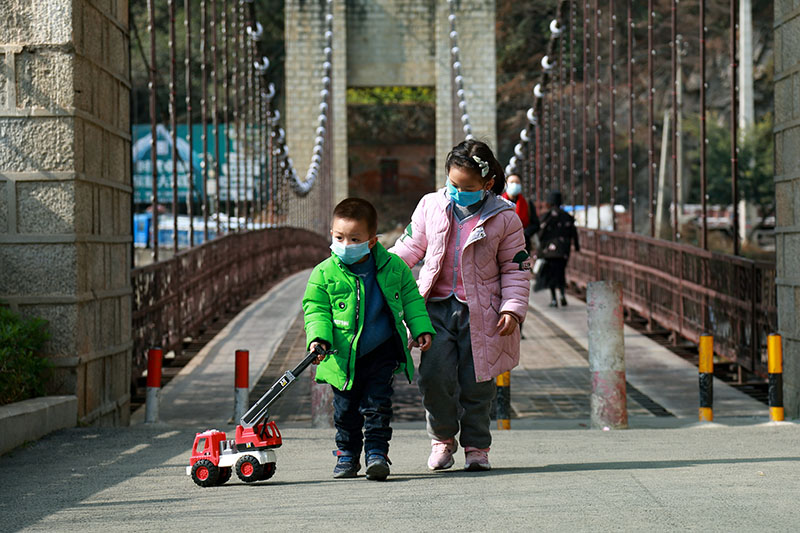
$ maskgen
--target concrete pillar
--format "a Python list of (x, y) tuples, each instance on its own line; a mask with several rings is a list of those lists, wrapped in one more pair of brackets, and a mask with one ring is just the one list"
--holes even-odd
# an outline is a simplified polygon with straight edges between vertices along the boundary
[(797, 148), (800, 144), (800, 59), (800, 5), (797, 0), (776, 0), (774, 6), (775, 28), (774, 73), (775, 145), (776, 241), (778, 320), (779, 332), (783, 338), (784, 366), (784, 401), (786, 416), (790, 418), (800, 418), (800, 153)]
[(588, 284), (587, 293), (588, 333), (589, 364), (592, 382), (591, 405), (591, 424), (593, 428), (623, 429), (627, 428), (627, 407), (624, 350), (624, 321), (622, 303), (622, 285), (615, 281), (597, 281)]
[(47, 318), (51, 335), (45, 354), (55, 362), (56, 372), (50, 393), (77, 395), (80, 423), (127, 424), (129, 419), (129, 390), (131, 366), (131, 287), (130, 283), (131, 209), (128, 1), (50, 0), (46, 2), (7, 0), (0, 3), (0, 158), (0, 301), (25, 315)]

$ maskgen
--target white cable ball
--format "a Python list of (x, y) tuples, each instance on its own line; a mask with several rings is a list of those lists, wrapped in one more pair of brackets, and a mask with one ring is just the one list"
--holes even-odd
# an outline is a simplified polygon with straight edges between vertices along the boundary
[(544, 55), (541, 61), (541, 65), (543, 69), (547, 71), (552, 69), (555, 63), (553, 62), (551, 63), (548, 55)]
[(524, 157), (524, 153), (522, 144), (519, 144), (519, 143), (515, 145), (514, 150), (514, 154), (520, 159)]
[(557, 19), (553, 19), (550, 23), (549, 27), (550, 31), (553, 36), (558, 36), (562, 33), (562, 29), (559, 26), (558, 21)]
[(320, 112), (325, 113), (326, 113), (328, 109), (328, 105), (326, 102), (322, 102), (319, 104), (319, 108)]
[(334, 14), (328, 13), (326, 16), (325, 21), (326, 19), (326, 23), (332, 23), (334, 18), (333, 15)]
[(541, 84), (537, 83), (533, 89), (533, 93), (536, 98), (542, 98), (544, 95)]
[(465, 124), (462, 129), (463, 129), (464, 133), (469, 135), (470, 134), (472, 133), (472, 129), (470, 125), (471, 124)]
[(462, 110), (460, 111), (465, 112), (467, 107), (467, 105), (466, 101), (462, 100), (460, 100), (458, 104), (458, 107)]
[(322, 83), (324, 88), (330, 89), (331, 82), (331, 78), (328, 76), (324, 76), (322, 79)]
[(458, 46), (455, 46), (451, 48), (451, 51), (452, 55), (457, 57), (459, 54), (460, 50)]
[(322, 162), (322, 156), (319, 154), (313, 154), (312, 157), (312, 161), (321, 164)]
[(312, 151), (313, 154), (322, 154), (324, 148), (322, 145), (318, 144), (316, 145), (315, 145)]
[(453, 14), (452, 13), (448, 16), (448, 20), (451, 24), (452, 23), (454, 22), (456, 18), (455, 14)]
[(326, 130), (327, 129), (323, 126), (318, 126), (316, 130), (316, 135), (319, 137), (323, 136), (325, 134)]
[(475, 138), (471, 133), (467, 133), (465, 136), (465, 140), (474, 140)]
[(320, 114), (318, 117), (318, 124), (322, 126), (325, 126), (327, 122), (327, 116), (323, 114)]
[(462, 67), (462, 63), (459, 61), (455, 61), (453, 64), (453, 68), (455, 71), (460, 73), (460, 71)]
[(509, 165), (513, 167), (516, 167), (518, 160), (516, 156), (512, 156), (509, 161)]
[(268, 88), (268, 92), (266, 96), (270, 101), (275, 95), (275, 91), (276, 92), (274, 83), (269, 83)]
[(332, 65), (330, 61), (326, 61), (324, 62), (323, 63), (323, 69), (324, 71), (326, 76), (329, 76), (331, 71)]
[(504, 171), (506, 175), (507, 176), (511, 175), (515, 173), (515, 169), (510, 165), (507, 165), (504, 170)]
[(463, 88), (459, 88), (461, 89), (458, 89), (456, 94), (458, 98), (463, 100), (465, 97), (465, 92)]
[(324, 34), (324, 37), (329, 44), (331, 42), (333, 37), (333, 32), (330, 30), (326, 30)]
[(325, 56), (326, 60), (330, 61), (332, 57), (332, 49), (330, 46), (326, 46), (323, 51), (323, 52)]
[(458, 34), (456, 30), (454, 30), (450, 32), (449, 35), (452, 40), (454, 40), (457, 38)]
[(454, 79), (456, 84), (460, 85), (463, 84), (463, 76), (459, 75), (456, 75)]
[(525, 128), (520, 131), (520, 138), (523, 142), (527, 142), (526, 143), (530, 141), (530, 137), (527, 128)]
[(533, 124), (537, 122), (536, 121), (535, 111), (533, 107), (529, 108), (526, 114), (526, 116), (529, 122)]
[(469, 114), (467, 113), (463, 113), (461, 117), (462, 124), (468, 124), (470, 119)]
[(319, 145), (323, 145), (324, 143), (324, 138), (321, 136), (317, 136), (315, 139), (315, 144)]
[(275, 109), (273, 109), (272, 112), (273, 118), (273, 120), (276, 124), (280, 119), (281, 115), (279, 110)]
[(313, 160), (309, 167), (310, 169), (314, 169), (315, 171), (319, 171), (320, 167), (321, 168), (320, 164), (314, 161)]
[(326, 99), (330, 96), (330, 91), (327, 89), (322, 89), (319, 94), (321, 98)]
[[(286, 160), (287, 165), (291, 168), (293, 167), (293, 159), (292, 161), (291, 157), (287, 157)], [(288, 153), (288, 148), (287, 151)]]

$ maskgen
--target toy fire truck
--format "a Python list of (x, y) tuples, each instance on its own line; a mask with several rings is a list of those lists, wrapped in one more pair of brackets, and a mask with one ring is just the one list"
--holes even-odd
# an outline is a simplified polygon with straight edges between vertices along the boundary
[(189, 465), (185, 470), (196, 484), (202, 487), (221, 485), (228, 481), (234, 470), (241, 481), (248, 483), (270, 479), (276, 471), (276, 455), (274, 449), (282, 446), (282, 437), (274, 421), (268, 421), (268, 408), (297, 378), (318, 356), (335, 353), (317, 346), (315, 350), (308, 353), (304, 359), (292, 370), (285, 373), (242, 417), (235, 431), (235, 438), (228, 440), (225, 432), (213, 429), (196, 434)]

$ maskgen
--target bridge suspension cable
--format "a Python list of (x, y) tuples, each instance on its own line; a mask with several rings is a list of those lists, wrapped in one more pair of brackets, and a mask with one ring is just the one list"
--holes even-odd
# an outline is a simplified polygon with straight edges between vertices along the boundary
[[(453, 133), (455, 144), (461, 136), (458, 132), (463, 130), (463, 138), (467, 140), (474, 139), (473, 132), (468, 111), (462, 65), (460, 58), (460, 48), (458, 44), (457, 18), (455, 10), (455, 0), (448, 0), (449, 13), (448, 18), (450, 25), (450, 34), (451, 75), (453, 91), (454, 128)], [(460, 116), (461, 128), (455, 127), (455, 117)]]

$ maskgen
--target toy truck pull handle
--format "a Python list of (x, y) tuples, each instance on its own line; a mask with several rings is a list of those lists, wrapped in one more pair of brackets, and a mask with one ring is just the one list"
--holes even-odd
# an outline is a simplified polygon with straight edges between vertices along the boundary
[(240, 419), (240, 425), (245, 428), (250, 428), (256, 425), (268, 417), (268, 408), (297, 378), (319, 355), (326, 355), (335, 354), (337, 351), (326, 351), (318, 344), (313, 351), (309, 352), (303, 360), (291, 371), (286, 371), (284, 375), (275, 383), (270, 388)]

